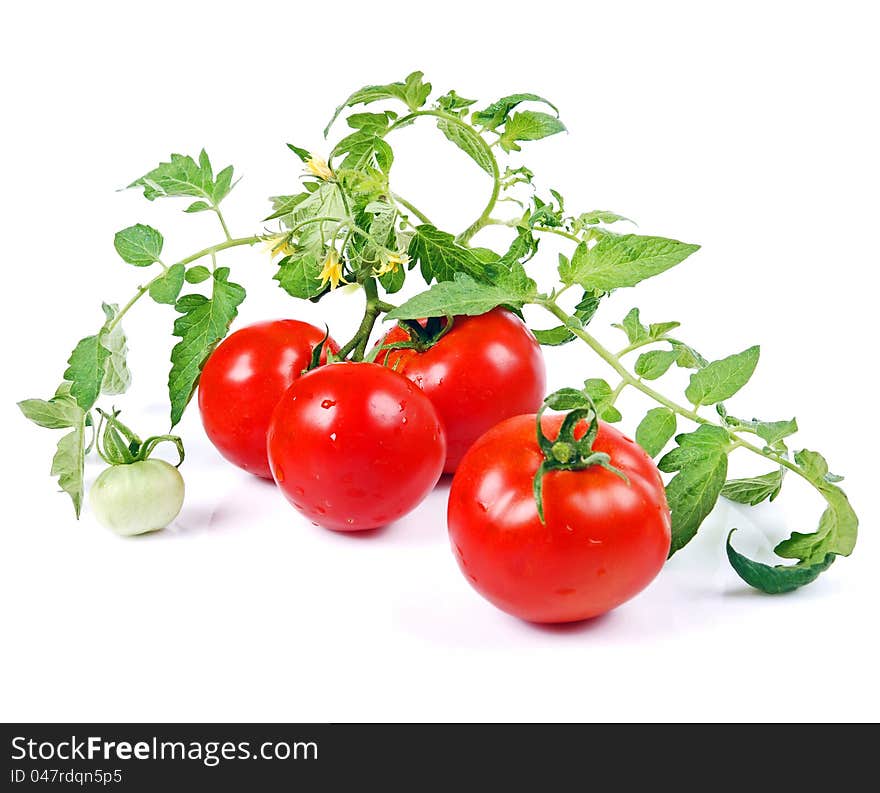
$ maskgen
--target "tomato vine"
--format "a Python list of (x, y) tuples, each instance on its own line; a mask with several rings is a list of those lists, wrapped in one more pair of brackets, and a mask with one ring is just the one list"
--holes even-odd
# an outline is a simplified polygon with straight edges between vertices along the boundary
[[(787, 473), (806, 481), (828, 502), (816, 532), (795, 533), (775, 547), (776, 555), (795, 564), (765, 564), (746, 559), (727, 541), (727, 554), (736, 572), (748, 583), (767, 592), (788, 591), (813, 580), (838, 556), (849, 556), (856, 542), (858, 518), (823, 457), (813, 450), (788, 448), (797, 421), (744, 419), (731, 416), (724, 403), (750, 380), (761, 355), (757, 346), (712, 362), (673, 334), (679, 322), (643, 323), (636, 308), (617, 324), (628, 342), (616, 353), (601, 344), (588, 328), (606, 295), (663, 273), (697, 252), (699, 246), (665, 238), (617, 231), (629, 219), (602, 209), (572, 214), (557, 191), (541, 194), (529, 167), (499, 161), (499, 155), (520, 152), (523, 145), (564, 131), (556, 106), (535, 93), (512, 94), (475, 111), (476, 102), (451, 91), (437, 97), (419, 71), (402, 81), (359, 88), (337, 108), (324, 134), (344, 119), (349, 131), (334, 144), (326, 160), (303, 148), (287, 144), (304, 165), (302, 189), (271, 198), (272, 212), (262, 222), (278, 225), (251, 236), (233, 237), (220, 208), (234, 186), (232, 166), (215, 173), (205, 151), (196, 158), (178, 154), (130, 184), (148, 199), (183, 197), (192, 200), (184, 212), (215, 212), (225, 239), (168, 265), (161, 258), (164, 239), (160, 231), (139, 223), (117, 233), (114, 246), (124, 262), (137, 267), (161, 267), (122, 307), (104, 304), (105, 321), (96, 333), (76, 343), (59, 388), (51, 398), (20, 402), (24, 415), (42, 427), (70, 430), (59, 442), (52, 469), (80, 512), (86, 428), (94, 425), (99, 397), (120, 395), (129, 387), (122, 319), (148, 294), (155, 302), (173, 305), (178, 314), (171, 332), (180, 339), (172, 351), (168, 387), (172, 427), (177, 424), (194, 393), (204, 361), (226, 334), (246, 293), (216, 260), (227, 249), (264, 242), (278, 265), (274, 278), (290, 296), (318, 302), (342, 284), (356, 284), (364, 293), (364, 315), (353, 337), (342, 346), (337, 357), (364, 360), (376, 322), (383, 317), (405, 323), (427, 318), (483, 314), (501, 305), (519, 313), (527, 304), (539, 307), (560, 324), (534, 333), (543, 345), (583, 343), (620, 378), (615, 386), (595, 376), (584, 381), (582, 392), (602, 419), (613, 422), (622, 418), (615, 402), (626, 389), (635, 389), (654, 403), (637, 427), (636, 439), (671, 477), (666, 487), (673, 523), (672, 554), (688, 544), (720, 497), (751, 506), (777, 497)], [(391, 188), (392, 132), (428, 120), (492, 180), (488, 200), (475, 220), (456, 234), (438, 228), (427, 213)], [(569, 254), (559, 254), (557, 287), (542, 293), (525, 268), (538, 258), (541, 240), (549, 234), (573, 245)], [(728, 455), (741, 448), (773, 466), (767, 473), (743, 479), (728, 479)], [(684, 403), (653, 386), (674, 366), (691, 371)], [(474, 238), (488, 226), (508, 227), (514, 236), (505, 252), (473, 245)], [(396, 306), (390, 298), (416, 270), (429, 289)], [(571, 290), (581, 295), (573, 307), (567, 307)], [(623, 359), (638, 351), (633, 365)], [(693, 426), (679, 433), (680, 421)], [(364, 109), (381, 102), (382, 111)], [(196, 262), (210, 257), (211, 268)]]

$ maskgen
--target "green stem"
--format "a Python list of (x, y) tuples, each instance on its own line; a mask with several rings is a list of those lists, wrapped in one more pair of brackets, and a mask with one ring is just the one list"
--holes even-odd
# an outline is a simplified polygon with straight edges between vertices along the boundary
[(231, 248), (244, 245), (252, 245), (263, 240), (263, 236), (253, 236), (249, 237), (231, 239), (213, 246), (203, 249), (179, 261), (178, 263), (186, 265), (206, 256)]
[(675, 413), (696, 423), (719, 427), (727, 432), (735, 446), (745, 448), (758, 455), (792, 471), (815, 487), (809, 478), (793, 463), (773, 451), (756, 446), (738, 435), (729, 428), (707, 419), (688, 407), (683, 406), (666, 397), (629, 372), (621, 363), (616, 355), (606, 348), (580, 325), (576, 319), (569, 315), (552, 300), (545, 298), (537, 302), (564, 324), (572, 333), (583, 341), (623, 379), (620, 388), (625, 384), (633, 387), (652, 399)]
[(219, 206), (214, 205), (212, 208), (217, 216), (227, 241), (231, 241), (233, 239), (231, 235), (222, 213)]
[(417, 217), (423, 224), (434, 225), (429, 218), (409, 201), (396, 193), (391, 193), (391, 197)]
[(549, 233), (557, 235), (578, 243), (582, 240), (576, 235), (559, 228), (540, 226), (534, 226), (533, 230), (545, 233)]
[[(200, 251), (177, 262), (185, 265), (207, 256), (213, 256), (219, 251), (242, 245), (252, 245), (261, 240), (259, 236), (231, 239)], [(163, 271), (137, 290), (133, 297), (125, 304), (107, 326), (107, 332), (112, 331), (127, 313), (149, 290), (151, 286), (165, 276), (165, 269)]]
[(470, 136), (472, 140), (482, 151), (491, 165), (493, 182), (492, 192), (488, 202), (481, 214), (471, 225), (455, 239), (459, 243), (465, 246), (477, 232), (489, 224), (489, 219), (498, 199), (501, 187), (500, 180), (500, 173), (496, 157), (490, 146), (474, 127), (456, 116), (437, 110), (423, 110), (413, 112), (400, 118), (390, 125), (385, 135), (411, 122), (417, 118), (425, 116), (434, 117), (441, 119), (466, 131)]
[(365, 280), (363, 284), (366, 297), (366, 302), (364, 316), (355, 334), (340, 350), (337, 354), (340, 359), (352, 354), (352, 360), (359, 361), (363, 360), (365, 350), (372, 330), (379, 315), (384, 310), (385, 303), (379, 300), (376, 280), (371, 277)]

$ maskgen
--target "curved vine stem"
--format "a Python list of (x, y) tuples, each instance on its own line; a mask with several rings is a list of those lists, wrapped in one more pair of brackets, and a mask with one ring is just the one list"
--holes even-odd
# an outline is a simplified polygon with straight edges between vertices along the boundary
[[(388, 127), (383, 137), (395, 130), (407, 125), (419, 117), (434, 117), (445, 121), (462, 129), (481, 151), (491, 165), (493, 182), (492, 192), (488, 201), (480, 216), (466, 229), (455, 238), (459, 244), (466, 245), (475, 234), (490, 223), (491, 215), (498, 200), (501, 188), (500, 172), (497, 160), (491, 147), (474, 127), (456, 116), (439, 110), (419, 110), (406, 115), (398, 119)], [(410, 204), (401, 200), (399, 196), (392, 196), (425, 223), (429, 223), (426, 216), (418, 211)]]
[(705, 418), (692, 409), (681, 405), (663, 395), (634, 375), (620, 362), (619, 357), (603, 346), (599, 341), (583, 328), (580, 322), (562, 309), (553, 299), (546, 298), (537, 302), (564, 324), (570, 332), (583, 341), (622, 378), (618, 390), (629, 385), (675, 413), (696, 423), (720, 427), (726, 431), (735, 446), (742, 447), (795, 473), (814, 487), (814, 484), (804, 472), (789, 460), (771, 450), (762, 448), (744, 439), (729, 428)]

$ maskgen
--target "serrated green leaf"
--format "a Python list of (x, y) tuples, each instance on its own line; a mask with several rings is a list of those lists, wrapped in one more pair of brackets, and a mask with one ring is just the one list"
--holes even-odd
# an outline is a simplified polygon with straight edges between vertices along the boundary
[(774, 501), (781, 489), (783, 478), (782, 469), (777, 469), (766, 474), (731, 480), (724, 485), (721, 495), (726, 498), (735, 502), (754, 506), (766, 500)]
[[(285, 216), (291, 215), (298, 205), (308, 198), (311, 194), (307, 192), (304, 192), (293, 195), (279, 196), (274, 196), (270, 198), (273, 208), (273, 212), (263, 220), (266, 222), (275, 219), (284, 219)], [(293, 224), (285, 224), (289, 226)]]
[(118, 308), (116, 304), (105, 304), (101, 304), (106, 318), (104, 326), (99, 334), (100, 341), (108, 353), (104, 366), (104, 374), (101, 387), (101, 393), (108, 395), (118, 395), (126, 392), (131, 382), (131, 373), (127, 364), (127, 341), (122, 326), (118, 323), (113, 325), (112, 329), (108, 329), (117, 316)]
[(601, 419), (610, 423), (614, 423), (618, 422), (622, 419), (622, 415), (611, 403), (613, 395), (613, 390), (609, 384), (604, 379), (598, 378), (591, 378), (584, 381), (584, 389), (592, 399), (599, 413)]
[(734, 395), (746, 384), (753, 374), (759, 359), (761, 349), (757, 346), (753, 346), (744, 351), (710, 363), (692, 374), (685, 395), (693, 405), (709, 405), (724, 401)]
[(450, 90), (448, 93), (442, 96), (437, 99), (437, 105), (446, 112), (455, 113), (475, 104), (476, 100), (467, 99), (463, 97), (458, 96), (454, 90)]
[(728, 466), (729, 434), (722, 428), (710, 425), (701, 425), (696, 431), (676, 436), (677, 446), (661, 458), (658, 464), (660, 470), (667, 473), (678, 472), (666, 486), (666, 494), (672, 517), (672, 538), (670, 556), (686, 545), (696, 534), (703, 521), (713, 508), (725, 482)]
[(430, 284), (432, 280), (443, 281), (450, 281), (456, 273), (462, 273), (478, 279), (483, 276), (484, 266), (471, 250), (455, 243), (453, 235), (426, 224), (417, 227), (409, 245), (408, 253), (414, 263), (418, 263), (424, 280)]
[(648, 328), (649, 337), (653, 340), (657, 340), (663, 338), (669, 331), (679, 327), (681, 323), (674, 321), (666, 321), (668, 322), (651, 323)]
[(676, 430), (677, 421), (675, 413), (666, 407), (658, 407), (649, 410), (638, 426), (635, 437), (636, 441), (651, 457), (655, 457), (662, 451), (674, 434)]
[(183, 264), (178, 263), (173, 265), (159, 278), (151, 283), (149, 290), (149, 294), (156, 303), (172, 305), (176, 302), (182, 288), (186, 274), (186, 269)]
[(212, 209), (211, 205), (201, 199), (190, 204), (183, 212), (190, 213), (197, 213), (211, 210)]
[(437, 122), (438, 129), (443, 133), (445, 137), (457, 146), (466, 154), (483, 170), (492, 177), (494, 173), (492, 156), (487, 150), (486, 144), (480, 136), (469, 127), (465, 127), (455, 122), (440, 118)]
[(343, 110), (347, 107), (351, 107), (361, 104), (367, 105), (377, 101), (388, 99), (398, 99), (406, 104), (410, 110), (415, 111), (424, 105), (431, 91), (431, 84), (423, 81), (423, 73), (417, 70), (406, 77), (405, 81), (392, 83), (384, 85), (372, 85), (366, 86), (353, 93), (340, 105), (336, 109), (324, 131), (325, 138), (330, 128)]
[(503, 97), (480, 111), (474, 112), (471, 117), (472, 122), (489, 130), (493, 130), (505, 123), (511, 111), (523, 102), (536, 102), (546, 104), (558, 113), (558, 109), (549, 101), (535, 94), (529, 93), (520, 93)]
[(755, 429), (756, 434), (764, 440), (768, 445), (772, 446), (781, 440), (797, 432), (798, 428), (797, 421), (794, 419), (788, 420), (769, 422), (756, 422)]
[(677, 340), (670, 339), (671, 346), (678, 354), (676, 365), (682, 368), (693, 369), (700, 369), (708, 365), (708, 360), (703, 357), (700, 353), (688, 345)]
[(320, 274), (323, 267), (323, 262), (319, 251), (309, 248), (296, 251), (278, 262), (278, 270), (273, 277), (286, 292), (292, 296), (304, 299), (312, 299), (323, 293), (326, 289), (321, 283)]
[(537, 111), (523, 111), (516, 113), (505, 122), (504, 129), (499, 141), (499, 145), (505, 152), (518, 151), (522, 150), (517, 141), (535, 141), (565, 131), (566, 127), (558, 118), (549, 114)]
[(214, 272), (212, 294), (210, 298), (200, 294), (185, 295), (177, 301), (175, 308), (181, 315), (175, 320), (173, 334), (181, 339), (172, 349), (171, 358), (172, 364), (168, 384), (171, 407), (171, 421), (172, 427), (178, 423), (197, 385), (204, 362), (216, 346), (225, 336), (231, 323), (237, 315), (239, 306), (247, 295), (243, 287), (228, 280), (229, 270), (222, 266)]
[(626, 217), (612, 212), (600, 210), (594, 210), (589, 212), (580, 214), (573, 222), (573, 226), (582, 228), (590, 225), (607, 224), (624, 221), (632, 223), (633, 221)]
[(731, 539), (734, 529), (728, 535), (726, 546), (727, 555), (731, 565), (737, 573), (747, 584), (768, 594), (781, 594), (793, 591), (814, 581), (819, 575), (830, 567), (836, 556), (830, 552), (821, 560), (812, 564), (798, 564), (790, 566), (772, 566), (750, 560), (733, 549)]
[(470, 316), (483, 314), (501, 305), (520, 308), (537, 293), (533, 283), (525, 288), (511, 283), (497, 285), (478, 282), (464, 272), (455, 272), (452, 280), (445, 280), (435, 284), (427, 291), (415, 296), (387, 314), (385, 319), (418, 319), (429, 317), (464, 315)]
[(38, 426), (50, 429), (61, 429), (75, 426), (83, 418), (83, 411), (71, 397), (57, 396), (48, 400), (36, 399), (26, 399), (17, 403), (23, 415)]
[(639, 377), (650, 380), (656, 379), (666, 373), (676, 360), (678, 355), (675, 351), (654, 350), (640, 354), (635, 364), (635, 372)]
[(101, 386), (104, 378), (106, 361), (111, 352), (103, 346), (97, 334), (82, 339), (77, 343), (68, 360), (68, 366), (63, 375), (64, 379), (70, 382), (70, 392), (77, 403), (84, 411), (91, 409), (101, 392)]
[(821, 562), (828, 553), (847, 556), (853, 551), (857, 538), (858, 518), (842, 489), (824, 480), (818, 487), (828, 505), (821, 517), (817, 531), (809, 534), (793, 532), (791, 536), (777, 545), (773, 551), (780, 557), (800, 560), (802, 564), (812, 565)]
[(603, 237), (592, 248), (582, 241), (576, 248), (565, 283), (577, 283), (586, 288), (601, 291), (633, 286), (645, 279), (655, 276), (678, 264), (698, 250), (700, 246), (663, 238), (629, 234)]
[(114, 237), (114, 246), (117, 252), (124, 261), (139, 267), (148, 266), (160, 260), (164, 239), (160, 232), (150, 226), (142, 224), (135, 224), (116, 233)]
[(52, 460), (51, 475), (58, 477), (58, 482), (63, 491), (69, 495), (73, 503), (76, 517), (80, 516), (84, 492), (83, 476), (84, 472), (85, 440), (85, 415), (84, 412), (72, 431), (59, 439), (56, 450)]
[(198, 164), (190, 155), (172, 154), (169, 162), (160, 163), (156, 168), (131, 183), (128, 188), (143, 187), (144, 196), (151, 201), (161, 197), (193, 197), (202, 199), (215, 206), (228, 194), (232, 187), (233, 170), (231, 166), (225, 168), (214, 178), (211, 163), (206, 153), (203, 149), (199, 156)]

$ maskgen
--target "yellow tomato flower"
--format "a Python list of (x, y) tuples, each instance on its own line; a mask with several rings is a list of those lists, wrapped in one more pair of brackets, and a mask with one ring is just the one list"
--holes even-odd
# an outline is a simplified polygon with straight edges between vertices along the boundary
[(264, 248), (272, 260), (280, 256), (286, 256), (293, 253), (294, 249), (290, 243), (290, 239), (286, 233), (282, 233), (269, 236), (263, 240), (263, 244)]
[(326, 161), (320, 158), (312, 157), (305, 164), (307, 169), (310, 174), (326, 181), (332, 179), (334, 176), (333, 172)]
[(342, 267), (338, 253), (335, 248), (331, 248), (326, 257), (320, 276), (322, 287), (329, 283), (332, 291), (340, 285), (348, 283), (344, 278), (342, 274)]
[(409, 264), (411, 258), (404, 251), (399, 253), (388, 253), (383, 256), (380, 266), (374, 269), (374, 273), (379, 276), (398, 271), (400, 266), (405, 266)]

